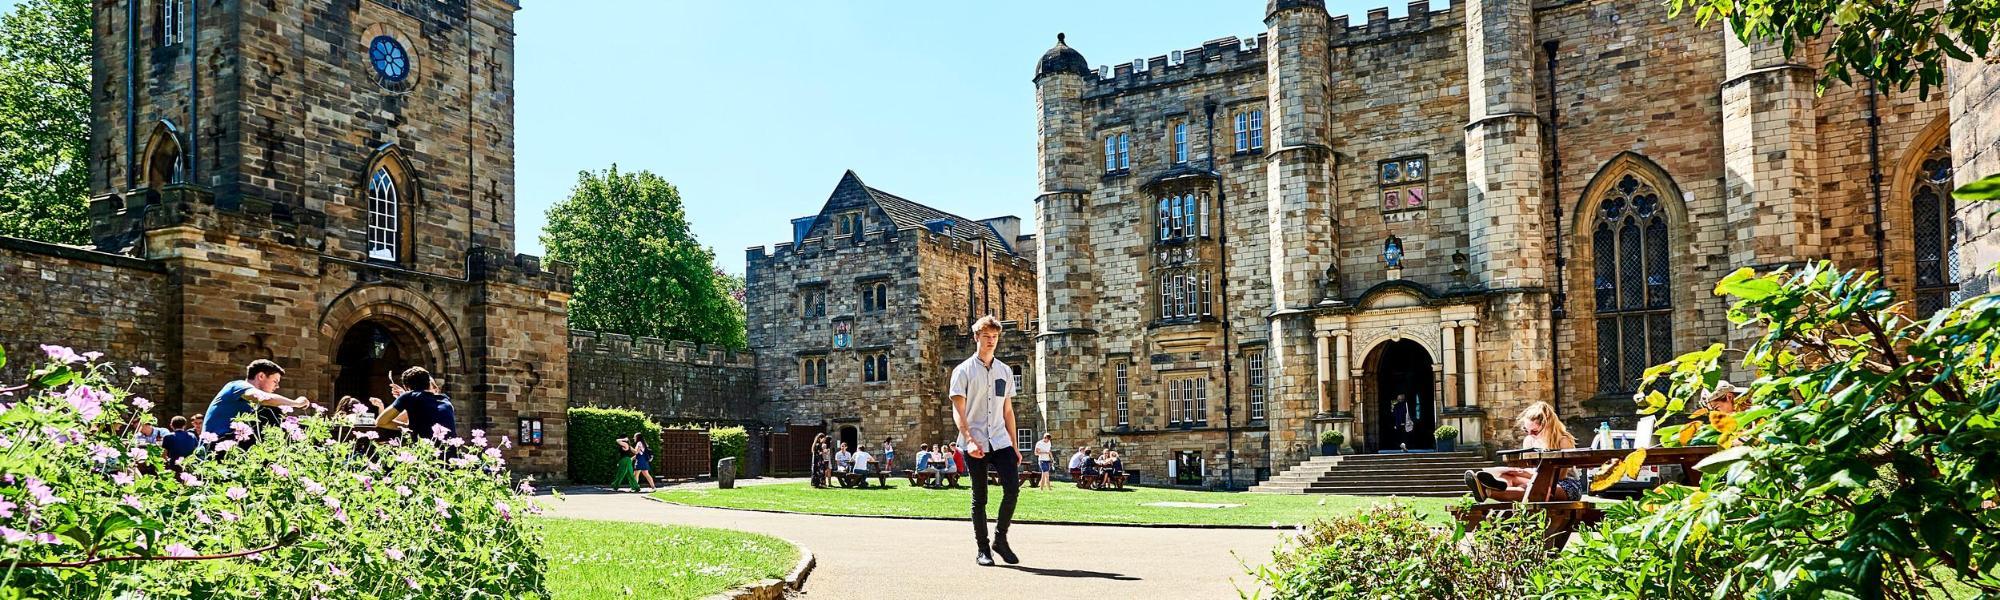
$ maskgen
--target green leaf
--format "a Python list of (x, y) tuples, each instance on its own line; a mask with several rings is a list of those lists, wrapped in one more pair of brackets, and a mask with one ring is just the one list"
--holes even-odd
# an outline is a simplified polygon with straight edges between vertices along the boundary
[(1969, 201), (1984, 201), (2000, 199), (2000, 174), (1994, 174), (1972, 182), (1958, 188), (1951, 193), (1956, 200)]
[(1696, 464), (1694, 468), (1704, 472), (1716, 472), (1719, 468), (1744, 459), (1748, 457), (1752, 450), (1749, 446), (1735, 446), (1716, 453), (1705, 458)]
[(1753, 269), (1745, 267), (1732, 273), (1717, 284), (1715, 290), (1716, 295), (1728, 295), (1751, 301), (1763, 300), (1779, 292), (1779, 283), (1772, 278), (1758, 277)]
[(68, 383), (74, 379), (75, 375), (66, 365), (59, 365), (36, 379), (35, 385), (44, 388), (53, 388)]
[(6, 354), (4, 348), (4, 346), (0, 346), (0, 368), (4, 368), (6, 364)]

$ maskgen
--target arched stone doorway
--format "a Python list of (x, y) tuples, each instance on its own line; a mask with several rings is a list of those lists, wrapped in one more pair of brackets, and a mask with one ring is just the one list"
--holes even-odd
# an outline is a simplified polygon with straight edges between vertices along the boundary
[(850, 450), (855, 450), (860, 448), (859, 441), (859, 431), (857, 426), (851, 425), (840, 426), (838, 433), (839, 442), (846, 444), (846, 448)]
[(1384, 342), (1371, 351), (1364, 363), (1364, 383), (1369, 389), (1363, 395), (1362, 415), (1365, 420), (1365, 450), (1380, 452), (1433, 449), (1437, 414), (1435, 364), (1429, 351), (1417, 341), (1404, 339)]
[[(420, 338), (406, 326), (391, 319), (374, 318), (364, 320), (351, 327), (341, 336), (333, 358), (334, 399), (349, 395), (363, 401), (370, 397), (380, 398), (386, 403), (391, 401), (390, 383), (398, 379), (403, 371), (412, 366), (423, 366), (436, 372), (440, 367), (435, 358), (429, 356)], [(342, 405), (341, 410), (352, 408)]]

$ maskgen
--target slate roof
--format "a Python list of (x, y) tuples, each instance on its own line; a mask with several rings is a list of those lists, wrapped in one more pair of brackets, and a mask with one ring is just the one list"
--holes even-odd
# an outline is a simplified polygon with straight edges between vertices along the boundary
[(837, 185), (826, 206), (822, 208), (820, 221), (828, 222), (827, 207), (848, 204), (856, 200), (870, 201), (900, 229), (925, 228), (933, 221), (947, 219), (955, 223), (950, 232), (955, 238), (970, 242), (984, 241), (991, 252), (1013, 255), (1019, 254), (1012, 248), (1013, 240), (1004, 240), (990, 225), (956, 215), (868, 186), (853, 171), (847, 170)]

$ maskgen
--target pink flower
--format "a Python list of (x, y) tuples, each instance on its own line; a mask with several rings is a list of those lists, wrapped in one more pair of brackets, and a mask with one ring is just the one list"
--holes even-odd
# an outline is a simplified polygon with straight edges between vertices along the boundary
[(26, 532), (5, 527), (0, 527), (0, 538), (4, 538), (4, 541), (9, 544), (15, 544), (30, 539), (32, 536)]
[(88, 422), (95, 420), (102, 412), (102, 403), (110, 397), (84, 385), (74, 385), (64, 396), (65, 401), (78, 412), (79, 416), (83, 421)]
[(217, 453), (222, 453), (230, 451), (236, 448), (238, 444), (236, 440), (222, 440), (217, 442), (213, 446), (213, 450)]
[(349, 524), (349, 518), (343, 507), (335, 510), (333, 518), (343, 524)]
[(108, 462), (112, 459), (117, 458), (121, 453), (114, 449), (100, 444), (92, 444), (89, 450), (89, 454), (93, 460), (100, 463), (104, 463)]
[(122, 504), (137, 509), (143, 510), (145, 508), (137, 496), (130, 494), (125, 494), (122, 500)]
[(132, 401), (133, 405), (139, 410), (143, 412), (151, 410), (155, 405), (152, 401), (142, 397), (135, 397)]
[(130, 368), (131, 373), (135, 376), (140, 377), (144, 377), (148, 376), (152, 373), (144, 367), (135, 365)]
[(203, 511), (198, 511), (195, 513), (196, 517), (196, 521), (201, 524), (208, 525), (213, 525), (213, 520)]
[(372, 491), (372, 485), (375, 479), (365, 474), (356, 474), (355, 477), (358, 482), (361, 483), (365, 491)]
[(219, 515), (225, 522), (236, 522), (240, 520), (240, 515), (226, 510), (224, 511), (219, 511)]
[(83, 358), (89, 361), (95, 361), (103, 356), (103, 352), (91, 351), (80, 354)]
[(184, 472), (179, 475), (180, 481), (185, 485), (191, 487), (198, 487), (202, 485), (202, 481), (192, 473)]
[(135, 480), (133, 476), (126, 472), (121, 471), (112, 474), (112, 479), (115, 484), (119, 486), (128, 486), (133, 484)]
[(272, 472), (279, 477), (284, 478), (288, 478), (290, 474), (289, 470), (282, 465), (274, 464), (271, 467)]
[(329, 564), (329, 573), (335, 577), (345, 577), (346, 572), (337, 565)]
[(395, 491), (402, 497), (409, 497), (413, 493), (411, 489), (403, 485), (399, 484), (395, 487)]
[(248, 441), (254, 434), (254, 429), (244, 422), (232, 422), (231, 429), (235, 438), (239, 441)]
[(247, 497), (247, 489), (240, 487), (231, 487), (225, 492), (225, 496), (232, 500), (241, 501)]
[(530, 478), (523, 478), (517, 486), (517, 490), (523, 495), (532, 495), (535, 489)]
[(164, 555), (172, 557), (191, 557), (196, 555), (192, 549), (183, 544), (176, 543), (167, 546), (164, 550)]
[(300, 478), (308, 494), (315, 495), (320, 495), (324, 493), (325, 489), (323, 485), (309, 478)]
[(464, 440), (457, 437), (448, 438), (444, 443), (448, 446), (453, 447), (459, 447), (464, 445)]
[(38, 479), (31, 477), (26, 479), (25, 487), (35, 501), (36, 506), (47, 506), (65, 502), (62, 498), (58, 497), (46, 483)]
[(441, 498), (434, 498), (434, 504), (437, 511), (441, 516), (448, 517), (450, 516), (449, 512), (450, 504)]
[(135, 461), (145, 461), (149, 458), (150, 454), (148, 450), (144, 448), (132, 448), (126, 454)]
[(204, 444), (211, 444), (216, 443), (219, 439), (217, 435), (211, 432), (203, 431), (198, 437), (199, 441)]
[(501, 446), (504, 448), (511, 448), (513, 445), (513, 443), (509, 437), (503, 435), (501, 439)]
[(385, 551), (386, 556), (393, 560), (400, 560), (404, 559), (404, 553), (396, 548), (390, 548)]
[(19, 505), (0, 497), (0, 519), (14, 518), (14, 510)]
[(496, 501), (495, 508), (502, 520), (511, 520), (512, 517), (511, 508), (507, 503), (500, 501)]
[(323, 503), (330, 508), (341, 509), (342, 503), (338, 497), (330, 495), (323, 497)]
[(62, 346), (45, 344), (40, 347), (47, 355), (51, 359), (67, 363), (83, 362), (85, 359), (70, 348)]
[(421, 587), (415, 579), (409, 576), (405, 576), (404, 578), (408, 586), (412, 589), (421, 589)]
[(434, 440), (442, 440), (451, 431), (442, 424), (433, 424), (430, 438)]
[(500, 459), (502, 456), (502, 451), (496, 447), (494, 448), (487, 448), (484, 453), (485, 456), (495, 459)]

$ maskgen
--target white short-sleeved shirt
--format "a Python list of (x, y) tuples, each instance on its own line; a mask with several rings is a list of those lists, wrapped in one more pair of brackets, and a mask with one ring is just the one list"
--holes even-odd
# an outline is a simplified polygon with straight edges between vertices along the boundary
[(989, 451), (1013, 447), (1012, 432), (1008, 430), (1005, 416), (1008, 405), (1016, 391), (1014, 374), (1009, 367), (996, 358), (988, 365), (981, 364), (976, 354), (959, 364), (952, 373), (947, 401), (956, 396), (963, 396), (966, 400), (966, 429), (962, 441), (978, 441), (982, 448)]
[(1045, 439), (1037, 442), (1034, 448), (1035, 454), (1039, 460), (1047, 460), (1052, 461), (1052, 446), (1051, 442)]
[(1080, 452), (1072, 455), (1068, 464), (1068, 468), (1073, 469), (1081, 469), (1089, 457), (1085, 454)]
[(857, 451), (853, 453), (852, 460), (856, 468), (866, 469), (873, 461), (873, 457), (868, 453), (864, 451)]

